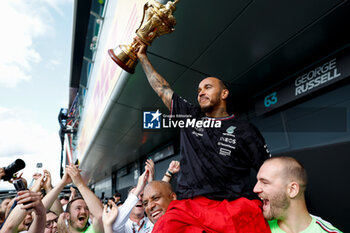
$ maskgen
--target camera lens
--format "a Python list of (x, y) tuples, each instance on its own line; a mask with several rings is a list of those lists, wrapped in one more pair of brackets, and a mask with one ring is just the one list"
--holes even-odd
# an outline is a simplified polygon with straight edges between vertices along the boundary
[(5, 175), (2, 179), (6, 181), (11, 180), (9, 179), (13, 178), (13, 174), (14, 174), (25, 167), (25, 162), (23, 160), (19, 159), (18, 159), (12, 163), (5, 168), (4, 169)]

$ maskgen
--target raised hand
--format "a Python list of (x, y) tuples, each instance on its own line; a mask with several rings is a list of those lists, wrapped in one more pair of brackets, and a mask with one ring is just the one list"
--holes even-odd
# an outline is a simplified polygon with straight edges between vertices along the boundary
[(62, 178), (62, 182), (66, 185), (69, 185), (67, 184), (72, 183), (72, 180), (67, 171), (68, 170), (66, 170)]
[(170, 182), (170, 181), (175, 173), (178, 173), (180, 169), (180, 162), (178, 161), (172, 161), (169, 165), (168, 169), (164, 175), (164, 178), (163, 176), (162, 181), (169, 182)]
[(41, 173), (34, 173), (32, 176), (33, 179), (35, 180), (39, 179), (42, 175)]
[(103, 213), (102, 218), (105, 231), (108, 229), (106, 228), (111, 228), (114, 222), (118, 215), (118, 208), (114, 202), (112, 204), (112, 208), (111, 208), (108, 213), (108, 206), (106, 205), (104, 205)]
[(82, 178), (80, 173), (81, 171), (76, 165), (72, 164), (66, 166), (66, 174), (67, 172), (73, 182), (77, 187), (83, 184), (84, 184), (84, 182)]
[(148, 46), (137, 37), (135, 37), (134, 40), (135, 41), (139, 44), (139, 47), (137, 51), (137, 57), (140, 59), (144, 56), (146, 55), (147, 47)]
[(147, 181), (148, 183), (154, 180), (155, 169), (154, 168), (154, 163), (152, 159), (147, 159), (145, 167), (145, 170), (149, 172), (148, 178)]
[(43, 184), (43, 188), (46, 189), (44, 190), (48, 192), (49, 191), (53, 188), (52, 185), (52, 181), (50, 172), (47, 170), (42, 171), (44, 172), (45, 181), (44, 179)]
[(45, 177), (42, 175), (38, 173), (34, 173), (36, 174), (33, 174), (33, 179), (35, 180), (34, 183), (30, 189), (31, 191), (35, 192), (39, 192), (43, 186), (44, 180)]
[(77, 192), (75, 188), (74, 187), (70, 187), (71, 194), (70, 195), (69, 201), (73, 200), (77, 195)]
[(12, 178), (7, 182), (12, 183), (13, 183), (14, 180), (21, 179), (24, 181), (26, 182), (24, 183), (27, 183), (25, 179), (23, 177), (22, 179), (23, 172), (18, 175), (18, 173), (16, 173), (12, 176), (15, 178)]
[(57, 232), (62, 233), (69, 233), (69, 230), (65, 222), (67, 219), (68, 221), (68, 213), (64, 212), (60, 214), (58, 219), (57, 226)]
[(147, 169), (138, 179), (138, 183), (136, 187), (132, 192), (134, 195), (138, 196), (143, 190), (146, 185), (149, 174), (149, 172)]
[(14, 199), (16, 200), (18, 205), (22, 204), (24, 205), (20, 208), (30, 212), (34, 211), (37, 215), (45, 215), (46, 213), (46, 209), (41, 201), (41, 193), (39, 192), (34, 192), (29, 190), (25, 190), (23, 191), (19, 191), (17, 194), (19, 195)]
[(180, 168), (180, 162), (178, 161), (172, 161), (169, 165), (169, 166), (168, 170), (172, 173), (174, 174), (179, 172)]

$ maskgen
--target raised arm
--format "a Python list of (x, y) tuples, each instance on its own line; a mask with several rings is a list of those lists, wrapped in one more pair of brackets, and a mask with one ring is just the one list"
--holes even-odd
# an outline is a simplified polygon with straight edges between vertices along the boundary
[(140, 40), (136, 37), (135, 39), (138, 41), (141, 46), (140, 47), (138, 51), (137, 55), (145, 73), (149, 82), (153, 89), (160, 97), (165, 105), (170, 111), (171, 105), (171, 103), (173, 92), (168, 82), (158, 73), (156, 71), (150, 62), (147, 56), (146, 52), (147, 46)]
[[(59, 194), (62, 190), (67, 184), (71, 183), (71, 180), (66, 171), (64, 175), (61, 180), (53, 189), (50, 183), (51, 188), (52, 189), (46, 188), (48, 189), (47, 193), (42, 200), (43, 203), (46, 209), (49, 210), (49, 209), (59, 215), (63, 212), (62, 206), (58, 200), (57, 198)], [(47, 185), (49, 185), (44, 183), (44, 188), (46, 184)], [(51, 184), (51, 181), (49, 181), (50, 182)], [(50, 208), (53, 207), (55, 208)]]
[(84, 182), (81, 176), (80, 171), (74, 164), (70, 164), (69, 166), (66, 166), (66, 171), (69, 175), (73, 182), (76, 186), (84, 199), (89, 209), (93, 216), (93, 221), (92, 225), (95, 232), (103, 232), (103, 228), (102, 217), (103, 208), (102, 204), (99, 199), (87, 186)]
[(46, 193), (46, 194), (42, 201), (46, 209), (49, 209), (59, 215), (63, 212), (63, 210), (62, 206), (57, 197), (61, 191), (67, 183), (63, 182), (66, 180), (68, 175), (65, 174), (65, 176), (54, 189), (51, 182), (51, 175), (49, 171), (45, 170), (44, 171), (45, 180), (43, 183), (43, 188), (45, 189)]
[(169, 165), (168, 169), (164, 175), (162, 179), (162, 181), (168, 182), (168, 184), (171, 180), (174, 174), (179, 172), (180, 168), (180, 162), (178, 161), (172, 161)]
[(113, 224), (116, 219), (118, 215), (118, 208), (114, 202), (112, 202), (112, 207), (108, 213), (107, 209), (107, 205), (104, 206), (102, 218), (103, 222), (104, 230), (105, 233), (113, 233), (113, 229), (112, 228)]
[(155, 167), (153, 160), (151, 159), (147, 159), (145, 166), (145, 171), (148, 171), (148, 175), (147, 182), (149, 183), (153, 181), (155, 176), (155, 170), (154, 165)]
[(145, 171), (138, 179), (138, 183), (136, 187), (131, 190), (128, 196), (123, 205), (118, 208), (118, 215), (115, 220), (112, 227), (114, 233), (119, 233), (124, 232), (125, 226), (126, 223), (129, 218), (129, 216), (133, 207), (135, 206), (139, 199), (138, 198), (139, 195), (143, 190), (147, 182), (149, 171)]
[(18, 232), (17, 229), (19, 225), (23, 220), (27, 214), (33, 211), (34, 213), (34, 220), (28, 232), (35, 233), (44, 232), (46, 219), (46, 212), (45, 208), (42, 203), (40, 198), (41, 192), (34, 192), (27, 190), (18, 192), (18, 196), (14, 199), (17, 201), (17, 205), (9, 215), (0, 232), (3, 233), (13, 233)]

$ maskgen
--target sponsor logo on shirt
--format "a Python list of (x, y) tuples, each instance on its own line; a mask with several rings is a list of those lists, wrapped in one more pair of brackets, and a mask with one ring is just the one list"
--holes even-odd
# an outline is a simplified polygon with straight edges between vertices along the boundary
[(232, 149), (236, 149), (236, 147), (231, 145), (220, 142), (218, 142), (218, 145), (221, 146), (227, 147)]
[(230, 127), (226, 129), (226, 132), (229, 134), (233, 134), (235, 129), (237, 128), (234, 126), (230, 126)]
[(227, 133), (223, 133), (221, 137), (220, 135), (219, 142), (217, 143), (220, 148), (219, 154), (225, 156), (229, 156), (231, 155), (231, 151), (236, 149), (236, 140), (235, 135)]
[(225, 156), (230, 156), (231, 154), (231, 150), (223, 148), (220, 148), (219, 154)]
[(220, 137), (220, 141), (221, 141), (232, 144), (236, 144), (236, 139), (227, 137)]

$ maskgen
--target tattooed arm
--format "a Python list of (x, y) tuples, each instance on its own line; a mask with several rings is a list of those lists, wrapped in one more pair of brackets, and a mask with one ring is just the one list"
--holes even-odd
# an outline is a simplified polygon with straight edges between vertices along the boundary
[(141, 64), (150, 84), (154, 90), (162, 100), (166, 106), (170, 111), (171, 105), (171, 103), (173, 92), (168, 82), (158, 73), (156, 71), (150, 62), (146, 54), (146, 52), (147, 46), (141, 41), (137, 38), (136, 39), (141, 45), (140, 49), (138, 51), (137, 55), (139, 59)]

